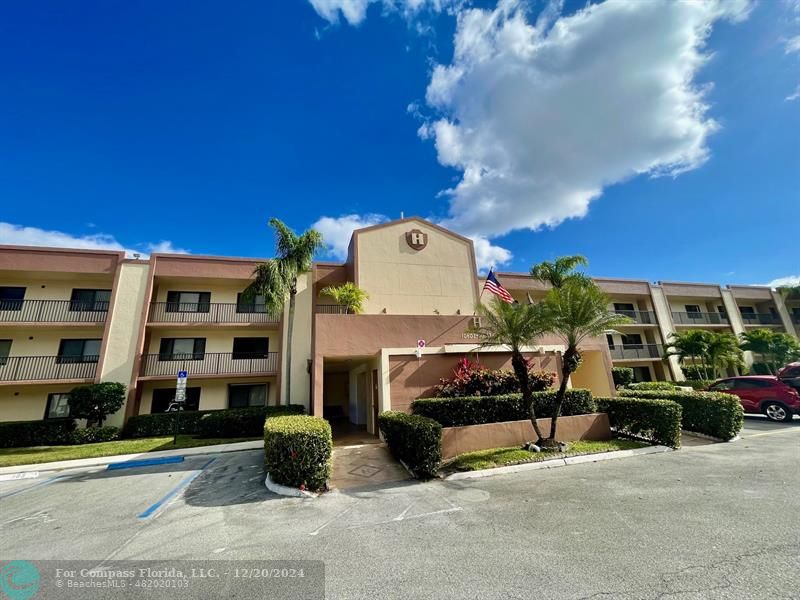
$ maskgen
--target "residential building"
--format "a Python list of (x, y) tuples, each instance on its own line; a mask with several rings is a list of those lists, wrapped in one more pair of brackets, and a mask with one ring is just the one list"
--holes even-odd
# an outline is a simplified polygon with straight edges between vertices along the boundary
[[(424, 220), (412, 217), (359, 230), (353, 234), (345, 263), (318, 262), (299, 279), (290, 355), (287, 316), (268, 314), (262, 298), (245, 296), (255, 266), (264, 260), (155, 253), (146, 260), (128, 259), (121, 252), (0, 246), (0, 422), (64, 417), (69, 389), (84, 382), (117, 381), (129, 386), (127, 405), (108, 422), (120, 426), (129, 416), (167, 411), (174, 397), (177, 372), (188, 371), (187, 409), (215, 409), (284, 403), (287, 399), (335, 422), (376, 432), (376, 415), (383, 410), (407, 410), (414, 399), (430, 395), (441, 377), (449, 376), (459, 358), (467, 356), (489, 367), (510, 367), (508, 349), (478, 347), (473, 331), (476, 303), (488, 301), (470, 240)], [(610, 296), (610, 308), (631, 318), (631, 323), (583, 344), (583, 362), (569, 383), (603, 395), (612, 394), (611, 365), (632, 366), (637, 380), (683, 379), (676, 360), (663, 361), (664, 347), (674, 332), (695, 327), (739, 333), (759, 326), (796, 334), (800, 317), (800, 299), (785, 299), (769, 288), (597, 278), (596, 282)], [(350, 314), (321, 293), (324, 286), (353, 282), (370, 294), (362, 314)], [(546, 335), (524, 352), (536, 367), (559, 373), (563, 341)], [(521, 273), (498, 273), (501, 282), (519, 302), (538, 301), (546, 292), (546, 286)]]

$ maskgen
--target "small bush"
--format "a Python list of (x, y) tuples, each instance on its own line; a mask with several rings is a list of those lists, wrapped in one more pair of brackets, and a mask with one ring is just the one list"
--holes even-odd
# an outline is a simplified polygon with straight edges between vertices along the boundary
[[(302, 405), (252, 407), (245, 409), (231, 409), (196, 411), (181, 411), (179, 419), (179, 434), (202, 435), (206, 437), (260, 437), (263, 433), (264, 422), (268, 415), (277, 414), (303, 414), (305, 410)], [(153, 437), (173, 434), (175, 430), (175, 423), (176, 413), (157, 413), (136, 416), (129, 418), (122, 435), (127, 438)], [(237, 433), (234, 427), (229, 425), (222, 415), (234, 411), (253, 411), (246, 414), (253, 419), (249, 420), (238, 414), (231, 420), (240, 424), (247, 420), (247, 424), (243, 430), (248, 433)], [(225, 429), (230, 434), (222, 436), (209, 435), (213, 428)], [(206, 415), (215, 415), (214, 419), (206, 425), (200, 425)], [(223, 425), (216, 415), (219, 415), (226, 424)]]
[(107, 417), (121, 409), (125, 402), (128, 387), (124, 384), (115, 382), (104, 382), (79, 386), (72, 389), (69, 393), (69, 401), (70, 416), (77, 419), (85, 419), (91, 424), (102, 424)]
[(664, 381), (652, 381), (650, 382), (643, 382), (633, 383), (627, 386), (627, 389), (636, 390), (667, 390), (671, 391), (675, 389), (675, 383)]
[(655, 400), (630, 397), (600, 398), (595, 399), (599, 411), (608, 414), (610, 424), (616, 431), (639, 437), (650, 439), (656, 443), (675, 448), (680, 447), (681, 437), (681, 406), (674, 402), (666, 400)]
[(441, 447), (442, 427), (438, 422), (422, 416), (393, 411), (389, 411), (379, 414), (379, 426), (389, 448), (395, 457), (404, 462), (414, 473), (418, 478), (425, 479), (433, 477), (436, 473), (441, 459)]
[(628, 367), (612, 367), (612, 377), (616, 388), (628, 386), (633, 382), (633, 378), (634, 372), (632, 368)]
[(90, 427), (78, 429), (72, 432), (72, 439), (71, 443), (76, 445), (83, 444), (106, 442), (118, 440), (121, 432), (120, 428), (113, 426), (103, 426), (101, 427)]
[[(436, 397), (454, 397), (495, 396), (520, 392), (519, 383), (512, 370), (491, 370), (466, 358), (459, 360), (451, 378), (442, 378), (436, 388)], [(529, 374), (531, 390), (536, 391), (546, 390), (552, 386), (555, 380), (555, 374), (550, 372), (530, 370)]]
[(284, 406), (254, 407), (238, 409), (232, 409), (209, 412), (201, 417), (198, 426), (199, 437), (206, 438), (257, 437), (263, 434), (265, 419), (272, 417), (304, 413), (304, 408), (299, 405)]
[(712, 369), (707, 367), (705, 368), (700, 365), (693, 365), (684, 365), (680, 368), (687, 380), (708, 380), (714, 378), (714, 374)]
[[(521, 394), (508, 394), (500, 396), (479, 396), (475, 397), (419, 399), (412, 403), (412, 412), (416, 415), (428, 417), (447, 427), (530, 419), (530, 407), (523, 404)], [(582, 389), (569, 389), (566, 393), (561, 412), (562, 417), (595, 412), (595, 407), (590, 390)], [(556, 393), (552, 390), (533, 393), (534, 408), (538, 419), (552, 416)]]
[(652, 391), (633, 391), (621, 390), (619, 396), (649, 399), (663, 399), (676, 402), (682, 406), (682, 426), (685, 430), (704, 434), (725, 440), (729, 440), (735, 437), (742, 428), (744, 420), (742, 408), (738, 397), (728, 394), (712, 392)]
[(331, 470), (332, 436), (330, 423), (319, 417), (300, 415), (270, 417), (264, 426), (265, 456), (266, 468), (272, 480), (282, 485), (314, 491), (324, 489)]
[(687, 381), (678, 382), (674, 385), (681, 386), (690, 387), (696, 390), (704, 390), (714, 382), (713, 380), (685, 380)]
[(73, 443), (73, 435), (76, 425), (74, 419), (51, 420), (20, 422), (10, 422), (0, 423), (0, 448), (12, 448), (36, 446), (68, 445)]

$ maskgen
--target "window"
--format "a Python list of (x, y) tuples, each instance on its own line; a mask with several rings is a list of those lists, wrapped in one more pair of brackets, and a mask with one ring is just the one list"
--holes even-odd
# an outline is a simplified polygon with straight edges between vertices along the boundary
[(111, 294), (111, 290), (99, 289), (73, 289), (71, 295), (69, 311), (108, 311)]
[(210, 308), (210, 302), (211, 292), (195, 292), (173, 291), (168, 291), (167, 296), (167, 304), (165, 310), (167, 312), (182, 312), (205, 313), (209, 312)]
[(69, 417), (69, 412), (68, 393), (52, 393), (48, 395), (44, 419), (56, 419)]
[(614, 308), (615, 312), (630, 313), (634, 312), (635, 309), (633, 303), (614, 303)]
[(265, 313), (266, 309), (265, 300), (263, 294), (256, 294), (248, 301), (243, 300), (244, 293), (239, 293), (237, 296), (237, 304), (236, 313)]
[(244, 359), (267, 358), (268, 356), (269, 338), (263, 337), (247, 337), (245, 338), (234, 338), (233, 343), (233, 351), (232, 360)]
[(0, 340), (0, 366), (7, 364), (11, 346), (13, 340)]
[(744, 306), (739, 308), (740, 312), (743, 317), (754, 317), (756, 313), (754, 307), (748, 306)]
[(717, 308), (718, 312), (722, 317), (727, 318), (727, 312), (724, 306), (720, 305), (718, 305)]
[(101, 341), (100, 339), (62, 339), (59, 346), (58, 356), (56, 358), (57, 364), (66, 363), (97, 362), (99, 358)]
[(229, 408), (243, 408), (253, 406), (265, 406), (268, 393), (268, 384), (229, 384), (228, 388)]
[(615, 348), (615, 344), (613, 336), (610, 334), (606, 334), (607, 344), (610, 349), (614, 349)]
[(701, 312), (700, 307), (699, 305), (685, 305), (685, 309), (688, 314), (698, 314), (698, 316)]
[(736, 379), (732, 380), (733, 385), (732, 389), (761, 389), (773, 387), (772, 382), (768, 380), (748, 379)]
[(4, 287), (0, 287), (0, 310), (17, 311), (22, 309), (26, 287), (10, 287), (6, 286)]
[(730, 390), (734, 388), (734, 380), (725, 380), (718, 382), (713, 385), (709, 387), (709, 390), (714, 391), (725, 391)]
[(648, 367), (633, 367), (633, 378), (634, 382), (648, 382), (652, 380), (650, 371)]
[[(176, 388), (162, 388), (153, 390), (151, 409), (151, 413), (165, 413), (175, 398)], [(189, 411), (195, 411), (199, 410), (200, 395), (201, 387), (188, 387), (186, 390), (186, 401), (184, 406), (184, 410)]]
[(643, 348), (643, 343), (642, 338), (640, 334), (629, 334), (625, 335), (622, 335), (622, 343), (624, 348)]
[(165, 361), (172, 360), (204, 360), (206, 338), (163, 338), (160, 343), (159, 360)]

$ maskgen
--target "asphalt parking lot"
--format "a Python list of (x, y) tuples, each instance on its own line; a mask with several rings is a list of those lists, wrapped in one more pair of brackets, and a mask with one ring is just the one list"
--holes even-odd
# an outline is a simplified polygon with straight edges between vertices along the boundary
[(37, 479), (0, 482), (0, 556), (6, 560), (83, 559), (97, 561), (163, 559), (324, 560), (327, 597), (464, 598), (799, 598), (797, 574), (800, 570), (800, 419), (784, 424), (748, 416), (740, 441), (689, 448), (676, 452), (456, 482), (406, 483), (340, 491), (313, 500), (277, 497), (265, 490), (260, 451), (192, 457), (176, 464), (111, 471), (99, 469), (43, 474)]

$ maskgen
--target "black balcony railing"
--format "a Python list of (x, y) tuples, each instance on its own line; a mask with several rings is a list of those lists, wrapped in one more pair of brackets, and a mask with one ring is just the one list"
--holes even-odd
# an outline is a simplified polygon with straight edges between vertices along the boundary
[(277, 374), (278, 362), (278, 353), (274, 352), (266, 353), (207, 353), (185, 354), (146, 354), (142, 355), (141, 376), (176, 376), (179, 371), (188, 371), (189, 377), (196, 375), (269, 375)]
[(316, 312), (322, 314), (350, 314), (347, 307), (342, 305), (334, 304), (316, 304)]
[(266, 311), (264, 304), (208, 303), (193, 303), (157, 302), (150, 304), (149, 321), (155, 323), (207, 323), (211, 324), (230, 323), (265, 323), (274, 324), (279, 322), (280, 318)]
[(610, 348), (612, 359), (619, 360), (652, 359), (661, 359), (663, 355), (663, 350), (661, 345), (657, 344), (628, 344), (626, 345), (616, 345)]
[(0, 357), (0, 381), (45, 381), (83, 379), (93, 379), (96, 375), (98, 356), (12, 356), (10, 357)]
[(655, 314), (650, 311), (628, 310), (614, 310), (615, 313), (630, 318), (635, 324), (657, 324)]
[(676, 325), (729, 325), (729, 320), (726, 314), (714, 312), (673, 312), (672, 315), (673, 320)]
[(63, 300), (0, 300), (0, 322), (52, 323), (59, 322), (98, 323), (106, 320), (109, 305), (108, 301), (86, 302)]
[(743, 313), (741, 317), (745, 325), (781, 325), (780, 316), (769, 313)]

